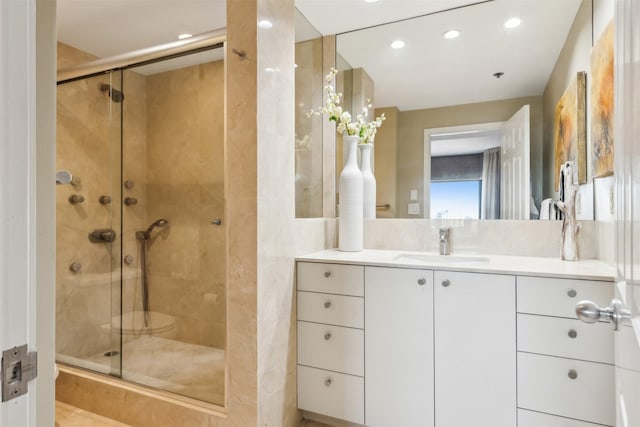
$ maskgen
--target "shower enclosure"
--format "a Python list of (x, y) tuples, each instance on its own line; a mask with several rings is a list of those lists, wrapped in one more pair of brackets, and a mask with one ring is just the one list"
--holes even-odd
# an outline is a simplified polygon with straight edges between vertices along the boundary
[[(59, 82), (57, 97), (57, 254), (56, 349), (58, 362), (108, 375), (156, 389), (220, 405), (224, 402), (226, 311), (224, 205), (224, 75), (223, 50), (219, 47), (168, 59), (147, 61), (141, 66), (124, 65), (108, 71)], [(90, 58), (86, 53), (59, 43), (59, 64), (79, 63)]]

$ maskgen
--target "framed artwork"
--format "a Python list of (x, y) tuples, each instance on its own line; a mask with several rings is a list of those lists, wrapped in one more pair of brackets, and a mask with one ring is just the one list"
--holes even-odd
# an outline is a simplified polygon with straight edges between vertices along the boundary
[(613, 21), (611, 21), (600, 38), (594, 45), (591, 52), (590, 106), (590, 129), (592, 153), (592, 177), (603, 177), (613, 174), (614, 166), (614, 125), (613, 121), (614, 109), (614, 92)]
[(585, 114), (586, 106), (586, 72), (578, 72), (575, 78), (570, 82), (569, 86), (558, 102), (555, 109), (554, 120), (555, 188), (558, 189), (560, 168), (562, 164), (568, 161), (573, 161), (578, 173), (577, 174), (578, 184), (586, 183), (587, 179), (586, 166), (586, 118)]

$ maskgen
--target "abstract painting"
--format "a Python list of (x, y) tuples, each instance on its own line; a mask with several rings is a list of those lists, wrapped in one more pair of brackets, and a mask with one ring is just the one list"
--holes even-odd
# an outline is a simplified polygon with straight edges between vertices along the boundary
[(554, 122), (555, 186), (558, 190), (560, 169), (562, 164), (568, 161), (573, 161), (578, 171), (578, 183), (586, 183), (586, 119), (585, 115), (586, 105), (586, 72), (578, 72), (576, 76), (571, 82), (555, 107)]
[(614, 90), (613, 21), (608, 24), (600, 38), (592, 48), (591, 57), (590, 102), (590, 124), (592, 155), (592, 176), (597, 177), (612, 175), (614, 168), (614, 125), (613, 121), (614, 107)]

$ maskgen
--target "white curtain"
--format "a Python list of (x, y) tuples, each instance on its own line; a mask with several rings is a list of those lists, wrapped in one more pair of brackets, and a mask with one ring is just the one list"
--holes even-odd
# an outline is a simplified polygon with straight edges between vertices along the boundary
[(482, 180), (481, 209), (482, 219), (500, 219), (500, 147), (484, 151), (483, 161)]

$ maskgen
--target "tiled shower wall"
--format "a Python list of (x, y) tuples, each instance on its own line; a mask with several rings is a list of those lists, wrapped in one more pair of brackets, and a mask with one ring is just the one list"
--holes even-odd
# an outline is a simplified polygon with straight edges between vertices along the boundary
[[(217, 62), (149, 76), (126, 70), (124, 78), (123, 178), (132, 184), (131, 188), (120, 188), (120, 118), (118, 106), (99, 90), (99, 83), (109, 83), (109, 77), (103, 76), (59, 86), (58, 103), (57, 169), (67, 169), (82, 180), (79, 185), (57, 186), (57, 320), (56, 324), (57, 352), (74, 357), (83, 357), (111, 349), (110, 322), (113, 313), (119, 312), (119, 272), (121, 256), (133, 255), (133, 264), (123, 265), (122, 308), (124, 313), (141, 309), (140, 243), (135, 238), (135, 231), (145, 229), (152, 222), (161, 217), (169, 220), (171, 227), (155, 231), (149, 246), (149, 281), (151, 310), (173, 315), (176, 319), (178, 340), (223, 348), (225, 341), (225, 286), (223, 195), (223, 62)], [(88, 242), (87, 233), (96, 228), (120, 228), (120, 200), (125, 197), (136, 197), (137, 205), (124, 206), (123, 253), (119, 253), (119, 245), (96, 244)], [(96, 59), (72, 47), (58, 43), (58, 68), (64, 68)], [(86, 202), (73, 206), (67, 201), (70, 194), (83, 194)], [(81, 263), (82, 271), (73, 274), (68, 268), (73, 261)], [(97, 202), (101, 195), (111, 195), (112, 203), (106, 206)], [(210, 224), (215, 217), (223, 220), (223, 227)]]
[[(149, 246), (149, 275), (150, 303), (152, 310), (173, 315), (177, 320), (179, 341), (225, 348), (225, 270), (224, 159), (224, 63), (219, 61), (146, 76), (147, 117), (147, 220), (149, 224), (160, 218), (168, 219), (171, 227), (158, 233)], [(222, 219), (222, 226), (211, 224), (214, 219)]]

